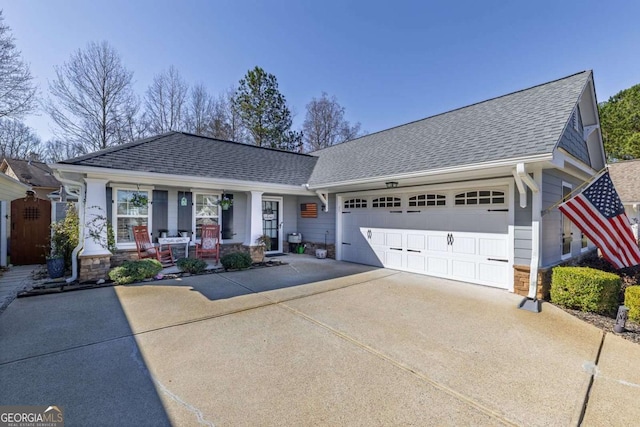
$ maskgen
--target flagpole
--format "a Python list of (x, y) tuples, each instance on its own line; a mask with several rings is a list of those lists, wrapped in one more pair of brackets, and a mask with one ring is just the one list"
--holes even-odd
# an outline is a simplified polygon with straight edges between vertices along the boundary
[(552, 210), (571, 198), (575, 193), (581, 191), (586, 185), (596, 181), (598, 179), (607, 171), (608, 167), (605, 164), (605, 167), (596, 173), (594, 177), (588, 180), (584, 181), (577, 187), (571, 191), (568, 195), (564, 196), (557, 202), (551, 206), (545, 209), (541, 213), (541, 217), (548, 213)]

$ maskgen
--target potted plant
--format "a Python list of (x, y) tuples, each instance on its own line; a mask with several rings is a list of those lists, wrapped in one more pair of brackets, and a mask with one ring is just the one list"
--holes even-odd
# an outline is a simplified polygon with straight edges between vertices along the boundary
[(271, 246), (271, 237), (265, 234), (263, 234), (256, 239), (257, 246), (251, 248), (251, 258), (254, 263), (262, 263), (264, 260), (264, 255), (266, 250), (270, 250)]
[(59, 278), (64, 276), (65, 270), (65, 259), (63, 255), (58, 253), (54, 248), (51, 252), (46, 258), (46, 264), (48, 273), (50, 278), (53, 279)]
[(327, 242), (327, 234), (329, 233), (328, 229), (325, 233), (324, 240), (325, 238), (324, 245), (324, 249), (316, 249), (316, 258), (321, 259), (325, 259), (327, 256), (327, 248), (326, 250), (327, 245), (326, 240)]
[(134, 192), (129, 201), (132, 207), (140, 208), (141, 207), (146, 207), (148, 204), (148, 197), (145, 193), (135, 192)]
[(218, 202), (222, 209), (223, 210), (228, 210), (233, 204), (233, 200), (227, 197), (228, 196), (224, 196)]

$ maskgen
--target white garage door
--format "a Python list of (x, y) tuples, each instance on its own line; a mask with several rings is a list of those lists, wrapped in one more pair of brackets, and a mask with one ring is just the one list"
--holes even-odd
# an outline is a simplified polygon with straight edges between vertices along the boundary
[(342, 260), (385, 267), (503, 288), (508, 288), (510, 270), (508, 228), (508, 204), (506, 188), (475, 188), (455, 191), (423, 192), (416, 194), (373, 196), (344, 197), (342, 208)]

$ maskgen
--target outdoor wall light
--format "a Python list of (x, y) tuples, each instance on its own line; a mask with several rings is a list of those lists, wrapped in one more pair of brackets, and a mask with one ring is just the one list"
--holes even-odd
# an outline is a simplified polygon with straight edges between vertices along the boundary
[(397, 188), (398, 186), (398, 182), (386, 182), (385, 184), (387, 189), (393, 188)]

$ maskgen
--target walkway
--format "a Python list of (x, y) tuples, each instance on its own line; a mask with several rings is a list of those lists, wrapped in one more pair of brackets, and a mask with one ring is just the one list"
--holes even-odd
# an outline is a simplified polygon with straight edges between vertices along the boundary
[(32, 276), (34, 271), (40, 268), (40, 265), (27, 265), (23, 266), (11, 266), (8, 270), (3, 272), (0, 276), (0, 314), (4, 311), (9, 304), (14, 300), (19, 292), (27, 288), (33, 281)]

